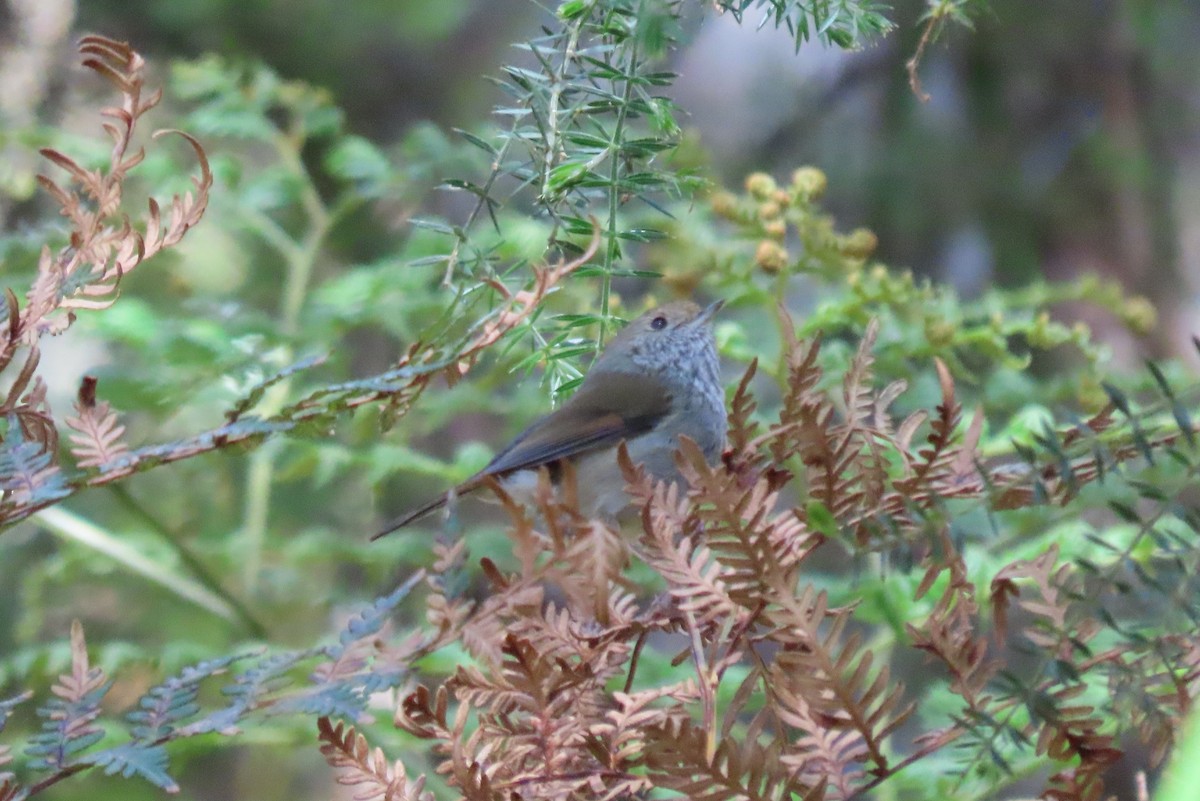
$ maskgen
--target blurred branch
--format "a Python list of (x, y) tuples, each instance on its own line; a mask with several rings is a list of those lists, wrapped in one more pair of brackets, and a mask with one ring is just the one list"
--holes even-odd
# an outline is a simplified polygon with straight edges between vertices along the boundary
[(40, 523), (57, 535), (78, 543), (114, 560), (125, 568), (166, 589), (173, 594), (190, 603), (232, 622), (246, 623), (237, 608), (227, 598), (211, 589), (202, 582), (177, 573), (168, 567), (149, 558), (136, 548), (125, 543), (108, 531), (60, 506), (38, 511), (35, 516)]

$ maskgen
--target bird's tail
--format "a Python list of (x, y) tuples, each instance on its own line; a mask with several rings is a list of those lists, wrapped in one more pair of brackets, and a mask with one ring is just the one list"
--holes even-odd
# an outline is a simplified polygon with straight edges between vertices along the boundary
[(371, 542), (377, 540), (405, 526), (422, 518), (446, 505), (452, 494), (448, 492), (392, 520), (370, 538)]

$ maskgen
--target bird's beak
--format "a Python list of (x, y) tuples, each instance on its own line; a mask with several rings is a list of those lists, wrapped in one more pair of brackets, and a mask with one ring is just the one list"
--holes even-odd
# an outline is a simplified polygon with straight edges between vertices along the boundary
[(709, 323), (725, 304), (725, 300), (721, 299), (714, 302), (703, 309), (700, 313), (692, 322), (693, 325), (698, 327)]

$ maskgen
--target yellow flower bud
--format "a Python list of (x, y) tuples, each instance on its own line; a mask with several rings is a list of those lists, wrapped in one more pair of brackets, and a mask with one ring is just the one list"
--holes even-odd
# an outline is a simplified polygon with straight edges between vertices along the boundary
[(727, 219), (732, 219), (735, 215), (737, 208), (737, 197), (728, 191), (718, 191), (711, 196), (709, 202), (714, 213)]
[(681, 270), (674, 272), (667, 272), (662, 279), (664, 283), (680, 296), (689, 296), (693, 294), (701, 282), (703, 275), (702, 271), (696, 270)]
[(878, 244), (878, 238), (870, 229), (860, 228), (853, 231), (841, 240), (839, 250), (847, 257), (859, 259), (866, 259), (874, 252)]
[(792, 179), (792, 189), (801, 197), (808, 200), (814, 200), (820, 198), (826, 190), (828, 181), (824, 172), (814, 167), (802, 167), (793, 172)]
[(1139, 295), (1128, 299), (1121, 310), (1121, 316), (1126, 325), (1136, 334), (1145, 335), (1153, 331), (1157, 324), (1157, 311), (1153, 304), (1145, 297)]
[(777, 240), (783, 239), (786, 234), (787, 226), (785, 221), (781, 219), (775, 219), (764, 224), (764, 231), (767, 236)]
[(927, 341), (935, 347), (946, 347), (953, 343), (956, 327), (954, 323), (947, 320), (927, 317), (924, 328)]
[(1095, 375), (1088, 374), (1081, 377), (1076, 392), (1076, 397), (1081, 407), (1086, 413), (1093, 414), (1097, 413), (1107, 406), (1110, 400), (1100, 381)]
[(774, 241), (764, 240), (759, 243), (755, 255), (755, 262), (765, 272), (773, 274), (785, 268), (788, 262), (788, 253), (781, 245)]
[(779, 217), (782, 212), (781, 206), (773, 201), (767, 201), (759, 205), (758, 212), (760, 219), (765, 220), (771, 220)]
[(1049, 313), (1042, 311), (1035, 317), (1032, 328), (1026, 333), (1026, 338), (1031, 347), (1042, 349), (1052, 347), (1055, 343), (1050, 331), (1050, 320)]
[(761, 200), (770, 197), (777, 187), (773, 178), (768, 174), (761, 172), (756, 172), (751, 174), (746, 179), (745, 186), (748, 192), (755, 197)]

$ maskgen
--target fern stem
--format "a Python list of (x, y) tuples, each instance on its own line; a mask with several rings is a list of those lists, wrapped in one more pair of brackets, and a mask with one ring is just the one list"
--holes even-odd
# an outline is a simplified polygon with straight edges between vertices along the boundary
[(297, 152), (281, 147), (281, 156), (296, 173), (305, 178), (302, 196), (307, 218), (307, 232), (300, 244), (300, 248), (288, 258), (280, 316), (282, 331), (286, 336), (294, 336), (297, 332), (300, 314), (320, 249), (332, 223), (332, 217), (319, 198), (310, 177)]
[[(293, 337), (298, 333), (301, 314), (321, 247), (337, 216), (325, 206), (300, 156), (297, 143), (303, 141), (303, 136), (281, 136), (274, 140), (281, 161), (304, 180), (300, 198), (307, 217), (306, 234), (296, 248), (283, 251), (286, 258), (286, 272), (279, 312), (280, 330), (287, 337)], [(242, 527), (244, 548), (243, 585), (247, 592), (254, 592), (260, 574), (269, 516), (275, 459), (280, 447), (277, 440), (266, 444), (251, 455), (248, 469)], [(273, 386), (263, 398), (264, 414), (272, 414), (282, 408), (292, 384), (289, 377)], [(294, 356), (289, 346), (284, 357), (289, 362)]]

